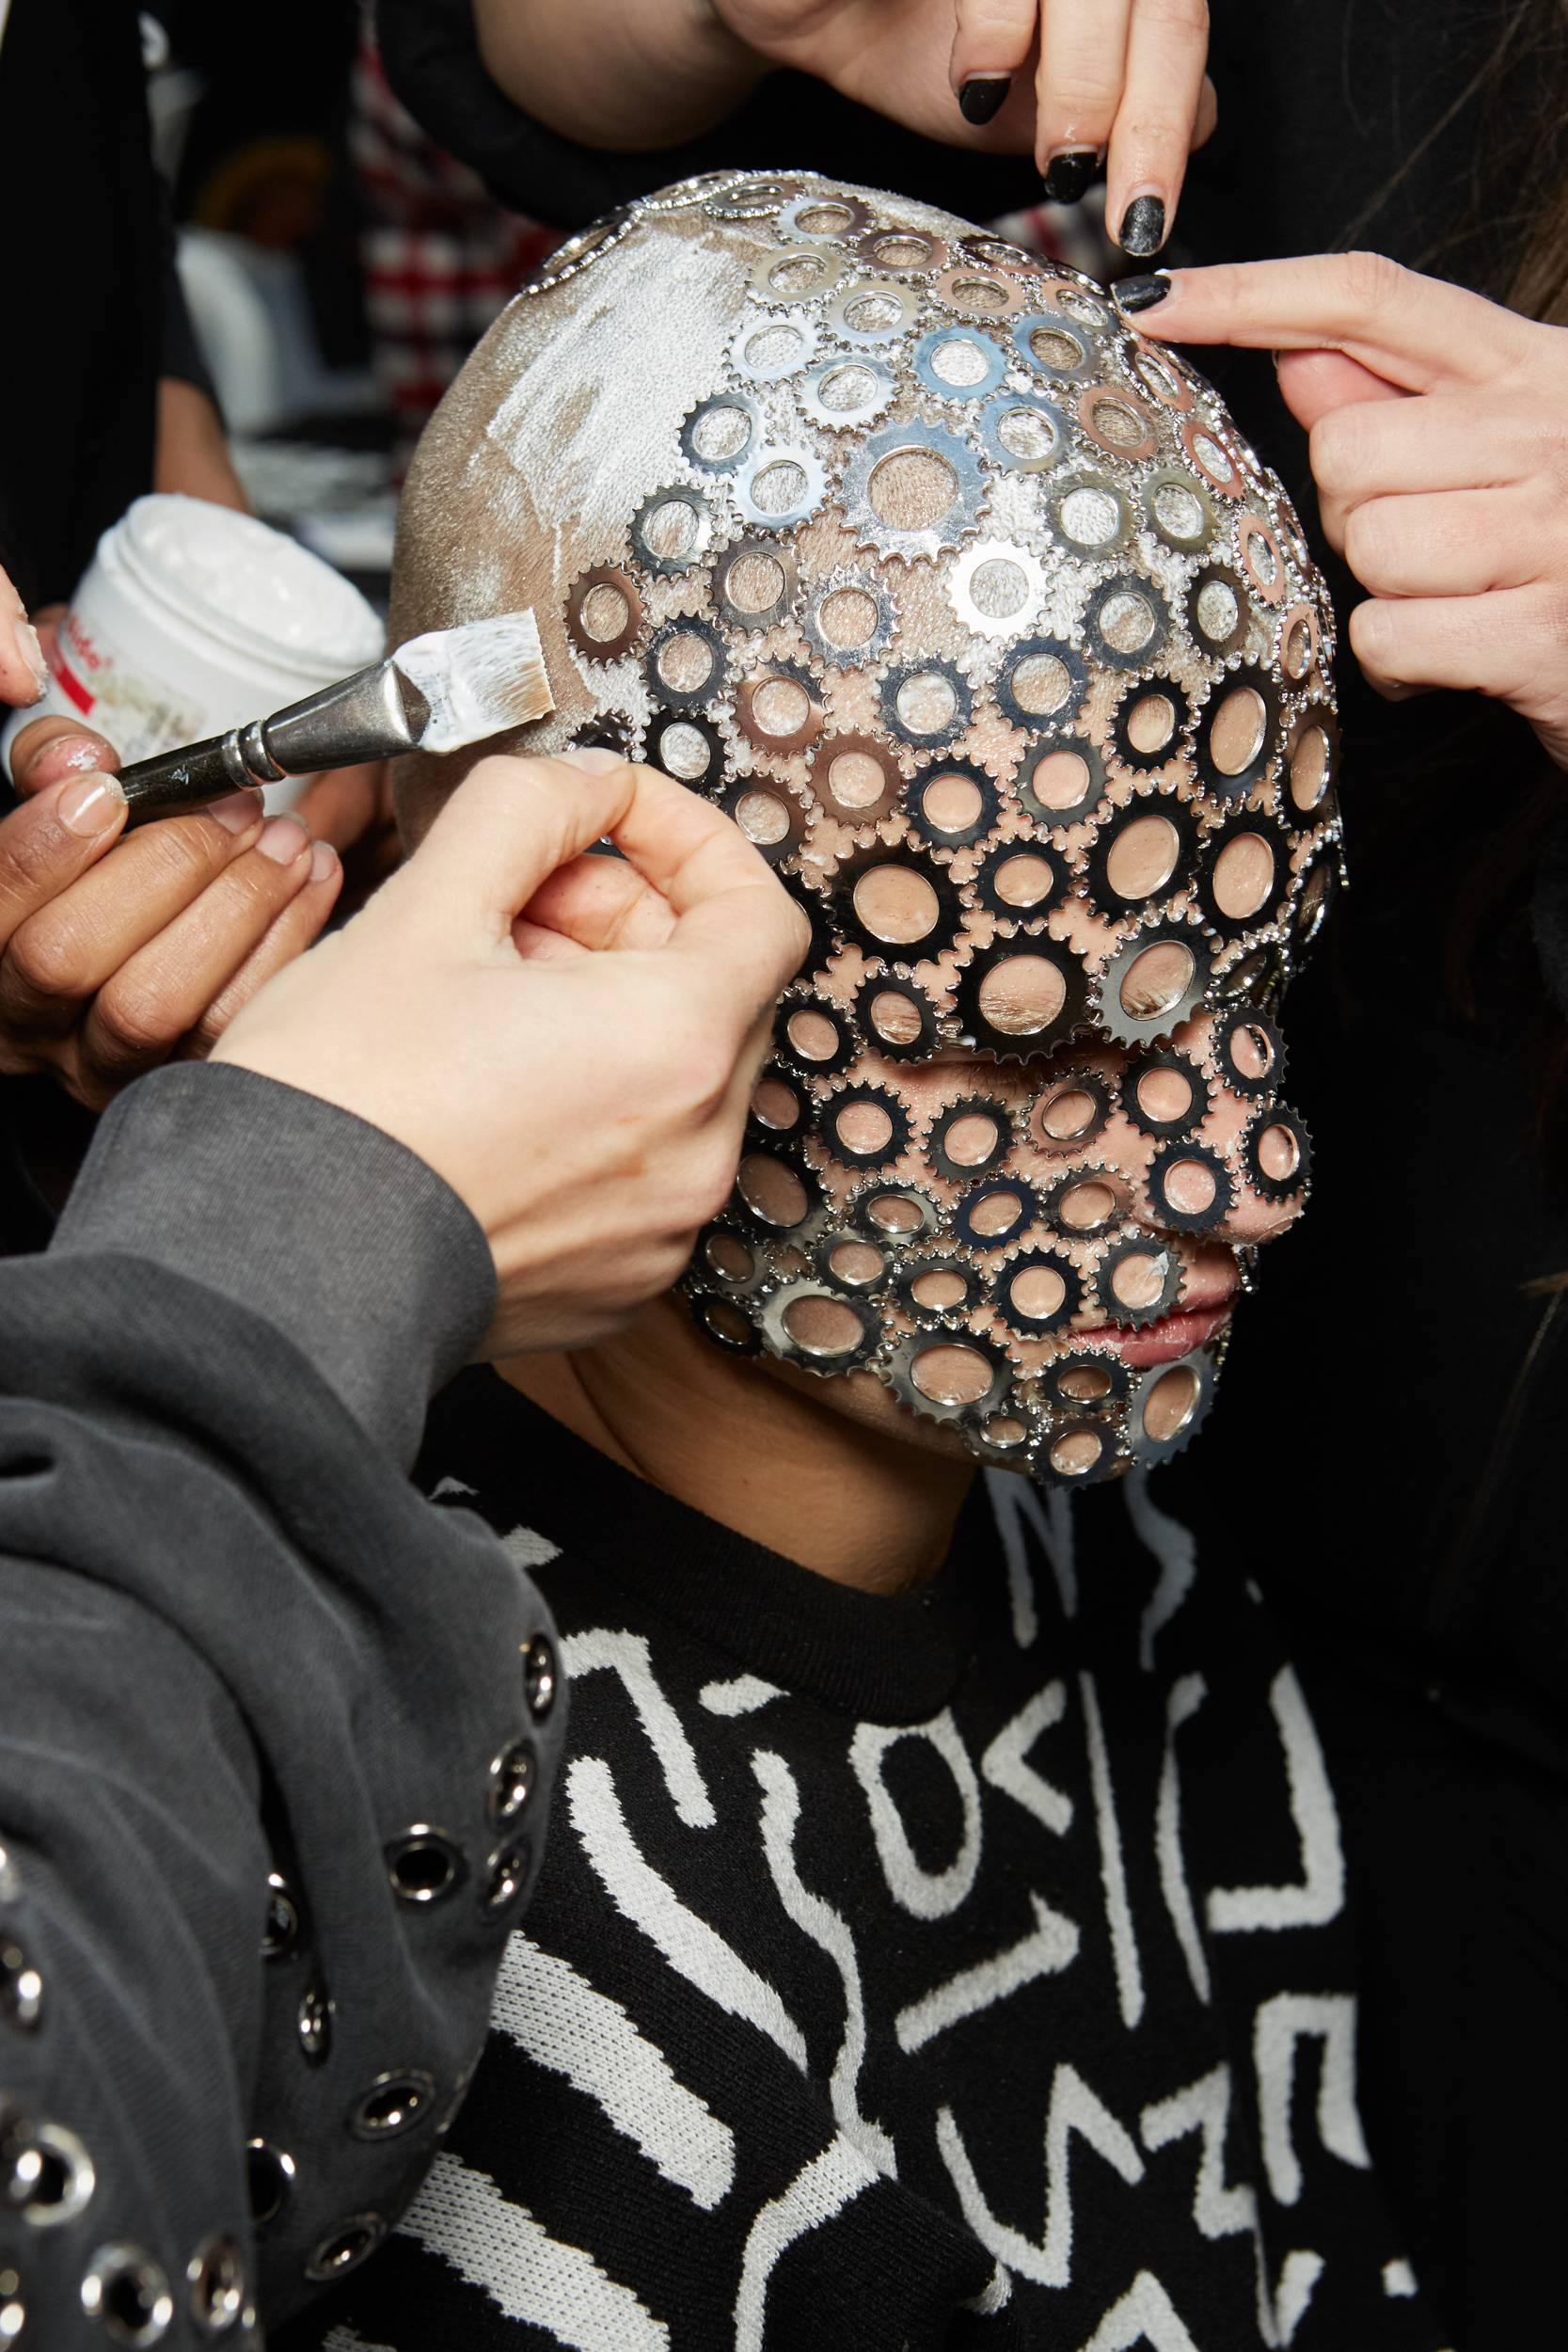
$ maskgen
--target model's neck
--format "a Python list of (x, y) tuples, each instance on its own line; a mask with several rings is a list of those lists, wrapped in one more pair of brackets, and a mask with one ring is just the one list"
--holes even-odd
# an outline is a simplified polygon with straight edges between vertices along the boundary
[(554, 1418), (612, 1459), (729, 1528), (839, 1582), (883, 1594), (910, 1591), (940, 1567), (974, 1472), (969, 1459), (929, 1450), (871, 1423), (884, 1415), (888, 1393), (868, 1375), (847, 1375), (841, 1401), (860, 1400), (866, 1422), (820, 1402), (813, 1376), (729, 1358), (698, 1333), (674, 1299), (657, 1299), (623, 1334), (582, 1351), (513, 1358), (497, 1365), (501, 1375)]

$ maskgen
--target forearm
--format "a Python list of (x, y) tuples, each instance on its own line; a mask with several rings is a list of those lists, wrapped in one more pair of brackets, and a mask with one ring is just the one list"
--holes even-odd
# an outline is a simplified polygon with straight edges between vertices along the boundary
[(707, 0), (576, 0), (565, 8), (556, 0), (475, 0), (475, 24), (484, 66), (499, 88), (528, 114), (562, 135), (594, 148), (640, 151), (661, 148), (696, 135), (728, 117), (771, 67), (725, 27)]

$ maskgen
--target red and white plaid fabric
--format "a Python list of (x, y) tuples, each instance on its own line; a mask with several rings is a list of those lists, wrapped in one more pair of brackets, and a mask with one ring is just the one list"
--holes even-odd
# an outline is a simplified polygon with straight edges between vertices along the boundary
[(408, 440), (415, 438), (474, 345), (531, 271), (561, 240), (561, 231), (499, 207), (471, 170), (435, 146), (395, 98), (383, 72), (367, 11), (353, 79), (349, 145), (368, 218), (359, 243), (377, 379)]

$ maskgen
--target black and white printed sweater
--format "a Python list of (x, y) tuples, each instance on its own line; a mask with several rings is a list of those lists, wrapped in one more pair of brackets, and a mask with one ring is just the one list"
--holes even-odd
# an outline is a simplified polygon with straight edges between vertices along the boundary
[(481, 1511), (541, 1585), (561, 1627), (573, 1693), (567, 1754), (539, 1889), (503, 1963), (486, 2055), (443, 2152), (391, 2243), (278, 2343), (278, 2351), (525, 2352), (563, 2344), (589, 2352), (923, 2352), (924, 2347), (1180, 2352), (1433, 2352), (1439, 2339), (1385, 2215), (1356, 2114), (1354, 2006), (1342, 1844), (1316, 1732), (1262, 1607), (1211, 1569), (1139, 1485), (1047, 1500), (1006, 1472), (979, 1481), (944, 1569), (916, 1598), (882, 1599), (832, 1583), (739, 1537), (609, 1463), (483, 1369), (463, 1375), (436, 1404), (419, 1475), (433, 1496)]

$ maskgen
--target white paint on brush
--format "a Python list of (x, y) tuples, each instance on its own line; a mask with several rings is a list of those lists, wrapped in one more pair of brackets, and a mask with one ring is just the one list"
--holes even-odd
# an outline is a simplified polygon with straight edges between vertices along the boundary
[(421, 749), (437, 753), (450, 752), (546, 715), (554, 707), (532, 611), (525, 610), (413, 638), (395, 653), (395, 665), (430, 704), (431, 717), (420, 739)]

